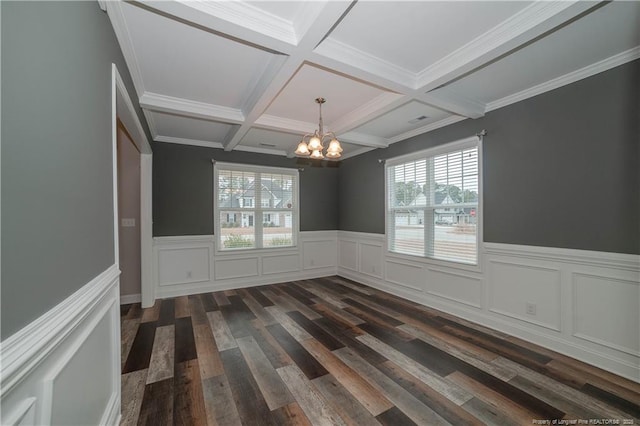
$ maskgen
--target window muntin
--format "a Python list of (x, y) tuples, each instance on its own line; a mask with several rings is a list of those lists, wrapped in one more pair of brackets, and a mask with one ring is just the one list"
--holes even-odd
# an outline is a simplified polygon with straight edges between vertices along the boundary
[(456, 143), (436, 149), (424, 151), (402, 159), (390, 160), (386, 168), (387, 174), (387, 220), (388, 250), (391, 252), (470, 264), (478, 264), (478, 229), (479, 213), (478, 202), (480, 198), (479, 176), (479, 150), (477, 138), (470, 142)]
[(294, 247), (297, 243), (298, 217), (298, 171), (296, 170), (223, 163), (216, 163), (214, 167), (214, 189), (217, 193), (214, 204), (215, 214), (215, 230), (218, 250), (222, 251), (246, 249), (283, 247)]

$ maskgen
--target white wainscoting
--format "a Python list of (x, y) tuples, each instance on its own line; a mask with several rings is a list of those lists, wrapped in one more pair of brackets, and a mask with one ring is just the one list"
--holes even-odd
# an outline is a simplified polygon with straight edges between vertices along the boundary
[(246, 250), (235, 252), (216, 252), (214, 248), (215, 240), (213, 235), (158, 237), (154, 238), (154, 293), (156, 298), (163, 298), (275, 283), (333, 275), (337, 274), (337, 231), (299, 232), (298, 247), (292, 248), (257, 250)]
[(490, 243), (483, 243), (479, 267), (474, 268), (387, 253), (385, 235), (338, 231), (338, 274), (354, 280), (549, 348), (631, 379), (640, 382), (640, 256), (577, 250)]
[(62, 424), (93, 424), (118, 425), (120, 420), (120, 364), (119, 271), (116, 264), (108, 269), (35, 321), (2, 342), (0, 353), (2, 359), (1, 382), (1, 425)]

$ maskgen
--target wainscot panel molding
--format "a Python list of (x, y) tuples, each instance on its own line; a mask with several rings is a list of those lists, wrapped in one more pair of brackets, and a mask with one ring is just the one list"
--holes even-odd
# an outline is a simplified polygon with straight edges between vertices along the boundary
[(385, 235), (338, 231), (338, 274), (356, 281), (546, 347), (636, 381), (640, 383), (640, 256), (580, 250), (492, 243), (482, 243), (480, 256), (481, 264), (474, 270), (408, 256), (400, 256), (387, 252)]
[(221, 252), (215, 250), (215, 237), (211, 235), (154, 237), (154, 293), (156, 298), (163, 298), (261, 285), (333, 275), (337, 274), (337, 231), (308, 231), (299, 233), (297, 248), (264, 249)]
[[(1, 343), (0, 355), (2, 359), (1, 380), (1, 425), (59, 424), (93, 424), (116, 425), (120, 423), (120, 404), (121, 400), (120, 377), (119, 270), (117, 265), (113, 265), (49, 311)], [(92, 404), (78, 404), (78, 401), (92, 401)]]

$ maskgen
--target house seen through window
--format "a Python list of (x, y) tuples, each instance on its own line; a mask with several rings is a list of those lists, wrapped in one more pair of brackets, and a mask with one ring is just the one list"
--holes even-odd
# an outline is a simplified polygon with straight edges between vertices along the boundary
[(296, 245), (298, 225), (298, 171), (294, 169), (286, 169), (223, 163), (215, 163), (214, 169), (215, 207), (215, 233), (219, 250), (235, 250), (242, 249), (288, 247)]
[(474, 138), (414, 154), (410, 156), (388, 161), (386, 169), (387, 181), (387, 218), (388, 250), (392, 252), (477, 265), (477, 247), (479, 215), (478, 202), (480, 198), (479, 163), (478, 138)]

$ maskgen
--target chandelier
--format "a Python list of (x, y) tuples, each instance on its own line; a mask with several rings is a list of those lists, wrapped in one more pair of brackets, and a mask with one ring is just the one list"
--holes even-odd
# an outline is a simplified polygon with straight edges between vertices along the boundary
[[(325, 155), (328, 158), (339, 158), (343, 150), (338, 140), (333, 132), (323, 133), (322, 104), (327, 101), (323, 98), (316, 98), (315, 101), (319, 106), (319, 124), (318, 129), (312, 134), (308, 134), (304, 135), (295, 152), (296, 155), (306, 157), (308, 156), (313, 159), (323, 159)], [(326, 141), (329, 141), (328, 146), (326, 149), (326, 154), (323, 155)]]

